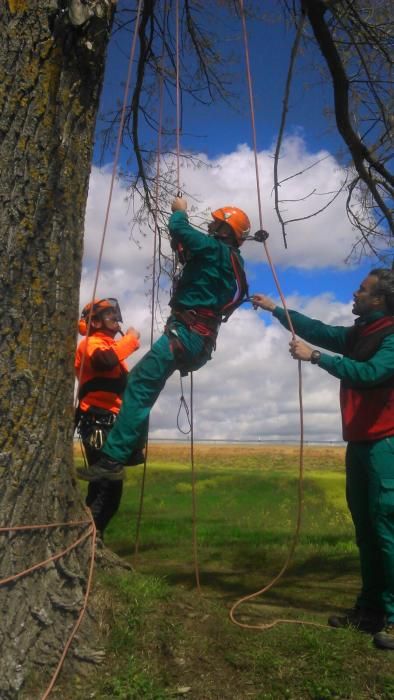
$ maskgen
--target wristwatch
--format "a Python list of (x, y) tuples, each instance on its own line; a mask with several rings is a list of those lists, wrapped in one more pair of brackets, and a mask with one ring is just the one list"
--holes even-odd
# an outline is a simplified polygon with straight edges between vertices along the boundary
[(313, 350), (311, 354), (310, 360), (311, 364), (317, 364), (319, 361), (321, 357), (321, 352), (317, 350)]

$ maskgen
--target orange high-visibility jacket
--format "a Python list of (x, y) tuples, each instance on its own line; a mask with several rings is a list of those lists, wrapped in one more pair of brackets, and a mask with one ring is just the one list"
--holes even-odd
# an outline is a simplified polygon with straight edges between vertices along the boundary
[[(81, 411), (86, 411), (93, 407), (97, 407), (108, 410), (114, 413), (119, 413), (123, 392), (126, 385), (128, 370), (125, 359), (141, 346), (139, 340), (130, 334), (124, 335), (121, 339), (117, 340), (100, 330), (85, 338), (81, 341), (77, 349), (74, 366), (76, 376), (79, 381), (79, 407)], [(84, 354), (82, 373), (80, 378), (80, 370)]]

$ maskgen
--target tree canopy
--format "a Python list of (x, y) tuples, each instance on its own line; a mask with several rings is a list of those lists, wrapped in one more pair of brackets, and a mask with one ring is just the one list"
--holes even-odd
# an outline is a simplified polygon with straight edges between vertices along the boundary
[[(392, 82), (391, 78), (392, 44), (391, 4), (386, 0), (326, 1), (320, 0), (281, 1), (277, 8), (277, 21), (287, 22), (293, 28), (296, 49), (289, 57), (289, 82), (283, 87), (284, 101), (283, 126), (285, 130), (289, 94), (292, 89), (292, 65), (304, 47), (308, 47), (319, 80), (332, 83), (332, 108), (328, 118), (343, 140), (341, 163), (347, 170), (347, 213), (352, 223), (359, 231), (361, 248), (377, 252), (391, 247), (394, 228), (392, 213), (393, 177), (390, 167), (392, 156)], [(124, 138), (136, 160), (133, 175), (129, 175), (131, 192), (141, 194), (148, 209), (153, 210), (152, 196), (156, 174), (154, 163), (158, 146), (153, 135), (159, 126), (158, 85), (162, 80), (164, 93), (172, 96), (175, 110), (176, 70), (176, 24), (174, 20), (175, 2), (158, 3), (144, 1), (139, 30), (139, 53), (135, 82), (129, 103)], [(267, 12), (256, 2), (245, 3), (234, 0), (219, 2), (209, 7), (199, 1), (185, 0), (179, 7), (180, 56), (179, 87), (181, 95), (192, 97), (194, 101), (209, 105), (224, 99), (230, 108), (238, 88), (229, 68), (229, 48), (221, 43), (220, 30), (224, 14), (238, 18), (244, 11), (249, 22), (264, 24)], [(132, 28), (136, 12), (121, 4), (116, 20), (116, 32)], [(176, 124), (167, 122), (162, 129), (162, 152), (173, 153)], [(170, 169), (161, 180), (162, 193), (173, 192), (175, 173)], [(108, 118), (104, 147), (108, 146), (119, 113), (115, 111)]]

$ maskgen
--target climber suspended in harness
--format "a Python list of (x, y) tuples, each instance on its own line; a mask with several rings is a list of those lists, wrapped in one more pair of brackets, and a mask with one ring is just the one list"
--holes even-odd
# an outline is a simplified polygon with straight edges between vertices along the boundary
[[(184, 377), (189, 371), (193, 371), (198, 368), (204, 355), (210, 357), (216, 346), (216, 340), (221, 321), (221, 317), (207, 309), (179, 309), (173, 311), (167, 321), (164, 332), (169, 339), (171, 349), (177, 362), (177, 368)], [(197, 333), (203, 337), (204, 340), (202, 352), (194, 358), (194, 362), (192, 365), (186, 358), (184, 345), (178, 333), (177, 326), (180, 323), (193, 332)]]
[[(244, 270), (236, 250), (247, 238), (264, 244), (270, 235), (264, 230), (259, 230), (250, 236), (250, 224), (247, 215), (240, 209), (233, 207), (224, 207), (211, 213), (214, 220), (208, 226), (209, 235), (222, 240), (229, 245), (231, 262), (236, 283), (236, 291), (232, 300), (218, 310), (203, 307), (189, 308), (181, 308), (173, 305), (172, 313), (168, 319), (164, 331), (170, 341), (170, 346), (177, 361), (177, 367), (183, 376), (199, 367), (203, 355), (210, 357), (216, 346), (216, 341), (221, 323), (226, 322), (239, 306), (250, 300), (248, 286)], [(176, 323), (181, 323), (190, 330), (204, 337), (204, 348), (200, 356), (195, 357), (195, 366), (185, 361), (185, 349), (176, 327)], [(191, 259), (190, 253), (182, 246), (178, 248), (175, 243), (174, 248), (177, 253), (178, 262), (185, 266)], [(176, 283), (173, 290), (173, 298), (176, 297)]]
[[(172, 312), (166, 323), (165, 332), (170, 341), (170, 347), (177, 361), (177, 367), (183, 376), (189, 372), (199, 367), (203, 355), (210, 357), (216, 346), (216, 341), (221, 323), (227, 321), (232, 314), (248, 297), (248, 286), (245, 273), (237, 250), (248, 236), (250, 229), (249, 219), (243, 211), (235, 207), (224, 207), (212, 212), (213, 221), (208, 226), (209, 235), (222, 240), (228, 245), (236, 288), (233, 298), (220, 308), (216, 309), (197, 306), (193, 308), (183, 307), (177, 303), (177, 289), (175, 288), (170, 304), (172, 308)], [(198, 334), (204, 338), (204, 346), (200, 356), (196, 356), (194, 365), (185, 359), (185, 349), (177, 330), (179, 322), (191, 331)], [(182, 250), (178, 252), (178, 260), (186, 266), (191, 257), (188, 251), (182, 245)]]

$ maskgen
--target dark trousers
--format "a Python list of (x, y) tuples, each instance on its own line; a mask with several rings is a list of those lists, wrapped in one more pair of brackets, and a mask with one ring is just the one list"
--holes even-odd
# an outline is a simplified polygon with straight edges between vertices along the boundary
[[(91, 512), (97, 529), (102, 536), (108, 524), (117, 511), (119, 507), (121, 500), (123, 488), (123, 481), (111, 481), (104, 479), (94, 482), (89, 482), (87, 496), (85, 501)], [(82, 414), (80, 421), (79, 429), (87, 461), (89, 465), (95, 464), (101, 455), (100, 451), (91, 445), (90, 440), (93, 432), (98, 428), (101, 430), (104, 442), (108, 434), (111, 426), (100, 423), (95, 423), (94, 416)]]
[(106, 527), (112, 518), (116, 513), (119, 507), (121, 501), (123, 486), (123, 481), (114, 481), (102, 480), (97, 482), (89, 482), (86, 500), (86, 504), (90, 509), (97, 529), (102, 536)]
[(346, 456), (347, 485), (346, 486), (347, 500), (356, 531), (356, 541), (359, 549), (362, 586), (357, 602), (360, 607), (384, 612), (389, 623), (394, 624), (394, 436), (369, 442), (349, 443)]

